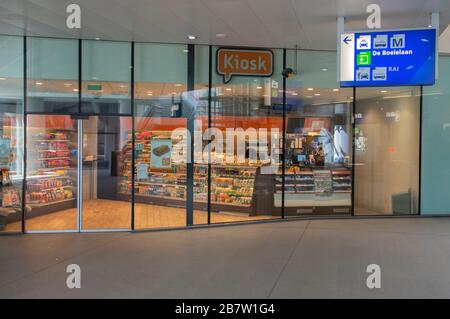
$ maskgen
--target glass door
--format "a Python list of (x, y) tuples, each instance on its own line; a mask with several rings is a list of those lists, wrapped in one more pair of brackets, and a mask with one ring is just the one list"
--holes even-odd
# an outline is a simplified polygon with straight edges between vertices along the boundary
[(26, 167), (26, 206), (25, 210), (26, 222), (25, 226), (27, 232), (64, 232), (71, 231), (75, 232), (79, 230), (78, 208), (77, 201), (77, 164), (78, 134), (77, 121), (65, 115), (40, 115), (34, 114), (27, 116), (27, 135), (26, 152), (27, 156)]
[(132, 137), (131, 133), (132, 125), (132, 117), (106, 116), (91, 116), (86, 120), (82, 120), (80, 126), (81, 132), (80, 159), (82, 163), (79, 174), (81, 205), (81, 231), (122, 230), (131, 230), (131, 165)]

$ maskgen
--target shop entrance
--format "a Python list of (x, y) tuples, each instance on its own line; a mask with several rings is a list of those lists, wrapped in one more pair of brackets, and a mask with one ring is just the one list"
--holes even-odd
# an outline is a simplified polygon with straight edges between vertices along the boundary
[(119, 181), (128, 175), (131, 183), (131, 155), (121, 151), (127, 149), (126, 145), (131, 124), (131, 117), (107, 116), (90, 116), (83, 119), (75, 119), (68, 115), (51, 115), (29, 114), (27, 118), (27, 131), (26, 192), (25, 197), (26, 209), (25, 232), (77, 232), (131, 230), (131, 203), (129, 198), (119, 198)]

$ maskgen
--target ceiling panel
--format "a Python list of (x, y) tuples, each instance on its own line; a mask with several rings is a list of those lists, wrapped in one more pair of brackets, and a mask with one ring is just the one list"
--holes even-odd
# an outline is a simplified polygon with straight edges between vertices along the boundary
[(264, 39), (267, 41), (274, 41), (274, 37), (270, 31), (262, 22), (245, 1), (205, 1), (205, 3), (210, 9), (213, 14), (222, 18), (228, 25), (232, 26), (234, 32), (240, 34), (244, 41), (248, 42), (248, 39), (253, 39), (257, 41)]
[[(301, 48), (334, 50), (336, 46), (336, 17), (342, 15), (346, 16), (346, 30), (366, 30), (366, 6), (370, 3), (379, 3), (382, 10), (382, 28), (425, 27), (430, 23), (430, 13), (439, 10), (441, 19), (440, 29), (441, 33), (450, 23), (450, 0), (267, 0), (81, 0), (75, 1), (82, 7), (82, 30), (68, 30), (65, 24), (67, 15), (64, 8), (74, 0), (0, 0), (0, 34), (24, 34), (54, 37), (97, 38), (115, 40), (178, 43), (186, 42), (186, 34), (196, 34), (199, 38), (192, 43), (277, 47), (293, 47), (297, 45)], [(217, 33), (227, 34), (224, 38), (215, 37)]]

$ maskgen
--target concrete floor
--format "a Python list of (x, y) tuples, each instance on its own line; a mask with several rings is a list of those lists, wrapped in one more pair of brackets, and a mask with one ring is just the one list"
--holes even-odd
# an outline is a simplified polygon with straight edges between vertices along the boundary
[[(149, 233), (115, 233), (0, 236), (0, 298), (120, 298), (348, 298), (450, 298), (450, 218), (412, 219), (381, 219), (301, 221)], [(82, 270), (82, 289), (68, 289), (66, 285), (66, 265), (78, 263)], [(366, 286), (366, 266), (373, 263), (381, 265), (381, 289), (370, 290)]]

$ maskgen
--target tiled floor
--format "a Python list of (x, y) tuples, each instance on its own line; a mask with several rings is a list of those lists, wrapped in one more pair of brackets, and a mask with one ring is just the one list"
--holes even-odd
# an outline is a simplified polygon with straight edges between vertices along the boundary
[[(0, 298), (52, 297), (59, 298), (120, 298), (316, 298), (450, 298), (450, 218), (415, 218), (381, 219), (294, 221), (162, 232), (136, 233), (107, 233), (0, 236)], [(81, 289), (68, 289), (66, 285), (66, 267), (70, 264), (79, 264), (82, 272)], [(381, 289), (371, 289), (366, 287), (366, 266), (377, 263), (381, 268)]]
[[(131, 203), (124, 201), (98, 199), (83, 202), (83, 229), (91, 230), (100, 229), (131, 229)], [(183, 208), (137, 203), (135, 205), (135, 225), (136, 229), (148, 229), (178, 227), (184, 227), (186, 224), (186, 209)], [(27, 219), (26, 226), (26, 231), (71, 230), (77, 230), (77, 225), (78, 217), (76, 208), (71, 208)], [(219, 223), (249, 221), (265, 219), (274, 219), (280, 217), (263, 215), (255, 216), (250, 216), (213, 212), (211, 212), (211, 223)], [(207, 224), (207, 211), (194, 210), (194, 224)], [(15, 222), (7, 225), (5, 231), (21, 231), (21, 226), (20, 222)]]

